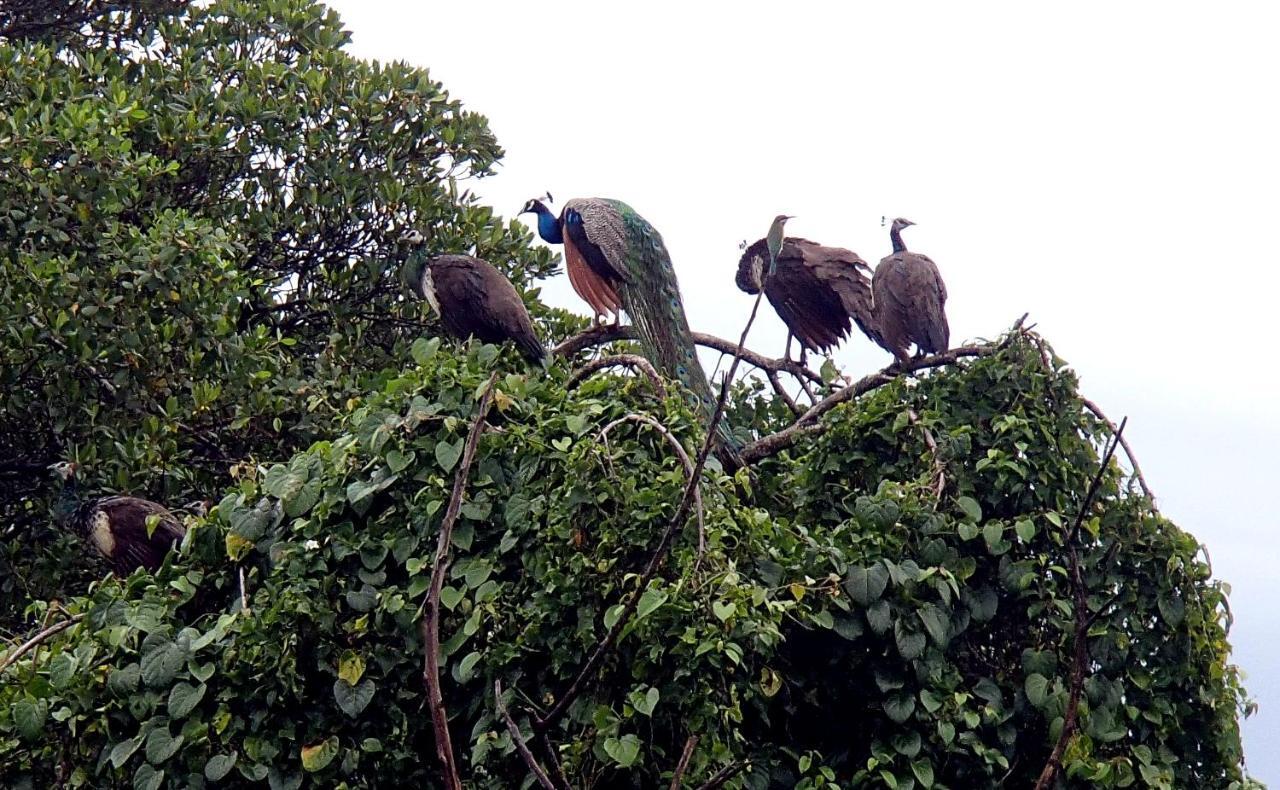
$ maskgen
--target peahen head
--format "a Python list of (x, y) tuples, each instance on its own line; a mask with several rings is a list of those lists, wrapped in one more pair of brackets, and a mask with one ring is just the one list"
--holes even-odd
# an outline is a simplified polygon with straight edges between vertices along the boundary
[(398, 246), (405, 251), (405, 261), (401, 269), (401, 278), (404, 285), (420, 298), (424, 298), (423, 285), (423, 274), (428, 262), (428, 256), (425, 249), (425, 236), (416, 229), (410, 229), (401, 235), (398, 241)]
[(893, 220), (891, 228), (892, 231), (899, 232), (907, 227), (914, 225), (916, 223), (904, 218), (897, 218)]
[(563, 237), (558, 217), (549, 209), (543, 201), (551, 199), (549, 192), (544, 198), (534, 198), (527, 201), (519, 214), (534, 213), (536, 217), (539, 236), (548, 243), (557, 244), (563, 243)]
[(893, 251), (897, 253), (906, 251), (906, 247), (901, 238), (901, 231), (907, 227), (914, 225), (915, 223), (907, 219), (899, 217), (894, 219), (891, 226), (891, 239)]
[(784, 231), (786, 222), (794, 216), (787, 215), (777, 215), (774, 219), (766, 236), (768, 252), (770, 257), (769, 266), (769, 273), (773, 274), (776, 269), (777, 256), (781, 253), (784, 240)]
[(55, 476), (63, 481), (63, 490), (53, 506), (53, 515), (56, 522), (60, 524), (66, 524), (70, 522), (80, 504), (76, 489), (76, 473), (78, 469), (78, 464), (69, 461), (52, 464), (49, 468)]

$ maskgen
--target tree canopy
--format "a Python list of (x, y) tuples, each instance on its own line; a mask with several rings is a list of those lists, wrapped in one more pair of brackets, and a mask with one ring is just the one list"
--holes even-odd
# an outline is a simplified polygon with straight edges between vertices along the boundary
[[(1024, 328), (897, 376), (871, 375), (804, 420), (754, 379), (734, 385), (726, 420), (758, 452), (732, 476), (713, 463), (688, 487), (707, 428), (671, 383), (607, 372), (579, 375), (586, 351), (568, 348), (547, 371), (527, 368), (513, 349), (442, 341), (427, 314), (400, 291), (393, 240), (408, 226), (428, 232), (439, 251), (476, 251), (516, 282), (546, 336), (563, 340), (586, 322), (538, 303), (536, 286), (557, 264), (521, 227), (480, 204), (465, 185), (492, 172), (502, 153), (482, 117), (465, 110), (421, 69), (352, 59), (337, 17), (311, 1), (98, 4), (88, 0), (44, 19), (0, 17), (0, 393), (0, 635), (0, 780), (7, 787), (443, 786), (433, 712), (447, 711), (451, 757), (465, 786), (707, 787), (1029, 787), (1056, 761), (1051, 787), (1249, 788), (1237, 722), (1251, 707), (1229, 654), (1227, 598), (1195, 539), (1162, 516), (1138, 479), (1104, 452), (1116, 431), (1080, 394), (1075, 376), (1037, 334)], [(45, 465), (78, 458), (94, 491), (132, 491), (171, 505), (211, 500), (209, 516), (187, 515), (188, 540), (157, 572), (110, 576), (81, 540), (50, 523), (56, 487)], [(440, 639), (440, 704), (425, 689), (424, 646)], [(451, 562), (443, 563), (436, 541), (447, 523)]]

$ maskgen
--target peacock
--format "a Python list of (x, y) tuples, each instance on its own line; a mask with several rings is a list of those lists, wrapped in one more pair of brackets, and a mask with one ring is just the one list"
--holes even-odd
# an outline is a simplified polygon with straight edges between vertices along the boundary
[(473, 335), (485, 343), (512, 342), (527, 359), (537, 364), (547, 364), (548, 353), (536, 333), (524, 302), (510, 281), (488, 262), (472, 256), (451, 254), (431, 256), (424, 249), (422, 233), (412, 229), (401, 237), (401, 242), (411, 248), (402, 270), (402, 279), (418, 297), (426, 300), (439, 315), (447, 333), (462, 341)]
[(770, 254), (772, 239), (765, 237), (749, 245), (740, 258), (736, 281), (739, 288), (749, 294), (757, 294), (762, 286), (767, 298), (789, 330), (787, 357), (790, 351), (790, 336), (800, 341), (802, 361), (806, 350), (828, 353), (847, 337), (855, 324), (868, 337), (879, 342), (874, 320), (870, 268), (862, 258), (850, 250), (824, 246), (803, 238), (787, 237), (777, 239), (777, 252)]
[(140, 567), (152, 572), (159, 568), (171, 548), (181, 543), (186, 529), (175, 515), (159, 504), (133, 496), (112, 496), (82, 500), (79, 494), (76, 477), (79, 466), (73, 462), (60, 462), (49, 467), (64, 483), (53, 510), (56, 523), (72, 528), (90, 541), (118, 575), (127, 575)]
[[(539, 235), (545, 242), (564, 245), (566, 265), (574, 289), (595, 311), (597, 318), (613, 314), (616, 322), (622, 309), (628, 314), (647, 356), (665, 375), (680, 382), (697, 400), (699, 407), (709, 418), (716, 403), (698, 358), (669, 253), (659, 232), (623, 201), (603, 198), (580, 198), (567, 201), (557, 218), (540, 199), (529, 199), (521, 213), (535, 213)], [(735, 442), (722, 421), (718, 429), (718, 456), (725, 465), (734, 469), (738, 465)]]
[(949, 329), (945, 311), (947, 291), (936, 264), (926, 256), (908, 251), (901, 237), (901, 230), (916, 224), (906, 219), (898, 218), (893, 221), (890, 234), (893, 251), (879, 262), (872, 279), (872, 289), (877, 328), (881, 336), (880, 345), (893, 354), (898, 364), (909, 362), (908, 349), (914, 342), (918, 356), (946, 351), (949, 347)]

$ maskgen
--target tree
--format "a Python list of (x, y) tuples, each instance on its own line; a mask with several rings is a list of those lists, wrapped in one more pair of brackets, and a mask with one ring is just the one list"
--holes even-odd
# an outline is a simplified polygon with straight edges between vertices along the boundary
[[(345, 56), (337, 19), (306, 1), (184, 7), (132, 29), (139, 39), (107, 51), (77, 35), (38, 35), (0, 45), (0, 227), (4, 235), (1, 491), (0, 626), (14, 635), (0, 660), (0, 779), (5, 786), (274, 787), (465, 783), (474, 787), (563, 786), (922, 787), (1032, 786), (1047, 766), (1062, 765), (1051, 787), (1247, 787), (1237, 719), (1251, 708), (1228, 654), (1226, 597), (1193, 538), (1159, 515), (1142, 482), (1104, 450), (1115, 433), (1042, 339), (1019, 326), (999, 341), (924, 360), (902, 375), (876, 374), (835, 392), (801, 418), (753, 380), (734, 387), (727, 416), (753, 464), (729, 476), (715, 464), (690, 478), (708, 431), (669, 381), (601, 372), (580, 376), (584, 347), (609, 331), (580, 334), (545, 374), (495, 346), (443, 343), (398, 292), (391, 241), (412, 223), (444, 250), (477, 249), (516, 280), (549, 336), (564, 337), (583, 323), (538, 305), (533, 284), (554, 262), (457, 185), (490, 169), (501, 152), (484, 125), (413, 68), (364, 64)], [(105, 577), (76, 541), (48, 525), (44, 463), (76, 454), (104, 487), (217, 502), (207, 518), (190, 517), (187, 543), (157, 572)], [(423, 649), (440, 639), (438, 682)]]

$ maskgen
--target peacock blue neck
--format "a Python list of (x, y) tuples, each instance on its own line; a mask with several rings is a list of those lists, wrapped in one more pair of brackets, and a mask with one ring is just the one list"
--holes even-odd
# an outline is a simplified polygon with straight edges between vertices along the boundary
[(539, 203), (535, 208), (539, 235), (545, 242), (553, 244), (563, 244), (563, 237), (559, 220), (547, 207)]

